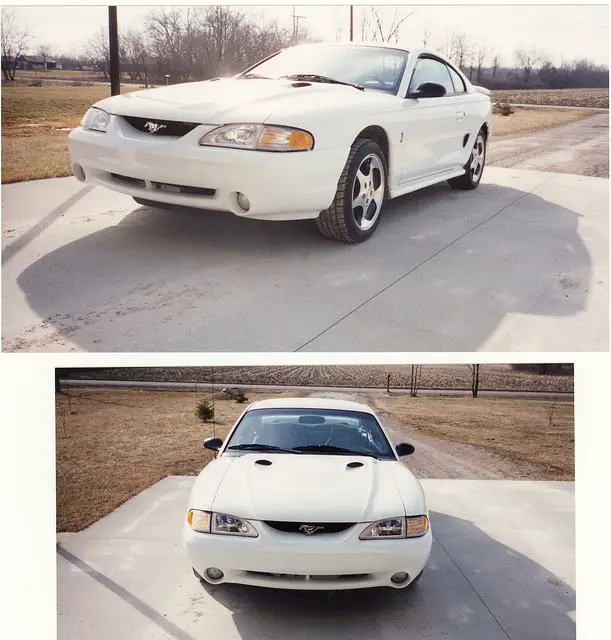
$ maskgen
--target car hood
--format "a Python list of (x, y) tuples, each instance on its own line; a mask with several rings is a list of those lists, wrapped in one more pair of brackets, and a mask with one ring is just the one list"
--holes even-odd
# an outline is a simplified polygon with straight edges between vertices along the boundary
[[(425, 513), (424, 496), (419, 482), (402, 463), (395, 461), (379, 461), (371, 457), (355, 456), (264, 454), (246, 454), (238, 457), (223, 456), (209, 464), (198, 477), (192, 493), (190, 508), (215, 511), (255, 520), (351, 522), (367, 522), (386, 517), (410, 514)], [(349, 467), (348, 463), (361, 463), (355, 467)], [(268, 461), (264, 465), (257, 461)]]
[(394, 96), (378, 91), (361, 91), (349, 86), (320, 83), (305, 83), (305, 86), (295, 87), (296, 82), (287, 80), (252, 80), (222, 79), (214, 81), (195, 82), (123, 94), (102, 100), (96, 106), (116, 115), (194, 122), (204, 124), (222, 124), (240, 122), (276, 122), (281, 124), (280, 120), (298, 118), (299, 114), (321, 112), (339, 109), (356, 109), (365, 113), (382, 110), (384, 105), (391, 106)]

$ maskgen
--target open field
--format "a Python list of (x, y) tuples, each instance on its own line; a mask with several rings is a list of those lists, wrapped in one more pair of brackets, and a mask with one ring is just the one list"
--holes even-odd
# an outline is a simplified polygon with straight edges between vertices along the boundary
[[(158, 480), (169, 475), (196, 475), (212, 458), (212, 453), (202, 448), (203, 439), (213, 434), (213, 425), (198, 423), (193, 411), (202, 394), (193, 392), (78, 389), (56, 398), (57, 531), (77, 531), (89, 525)], [(509, 459), (526, 460), (531, 464), (530, 479), (569, 479), (573, 472), (572, 402), (555, 403), (527, 400), (512, 400), (423, 398), (419, 399), (387, 396), (379, 392), (369, 398), (384, 412), (391, 425), (408, 425), (419, 433), (468, 443), (496, 452)], [(216, 434), (223, 437), (245, 406), (216, 397)], [(272, 395), (248, 393), (249, 402)], [(553, 422), (549, 423), (549, 410), (554, 407)], [(273, 394), (277, 397), (297, 394)]]
[[(226, 384), (256, 384), (291, 386), (317, 386), (386, 388), (387, 376), (391, 374), (391, 388), (410, 388), (411, 365), (370, 365), (366, 366), (338, 365), (312, 366), (298, 366), (214, 367), (199, 367), (96, 369), (74, 370), (61, 374), (67, 379), (116, 380), (172, 382), (211, 382), (214, 376), (214, 382)], [(573, 392), (574, 376), (545, 375), (524, 371), (514, 371), (507, 365), (480, 365), (480, 390), (514, 391)], [(426, 365), (421, 368), (420, 388), (437, 389), (470, 389), (472, 377), (470, 365)]]
[(606, 87), (600, 89), (561, 89), (555, 90), (551, 89), (537, 90), (497, 90), (492, 92), (492, 98), (494, 102), (508, 102), (516, 104), (550, 105), (561, 106), (609, 108), (609, 91)]
[(26, 70), (17, 70), (15, 76), (15, 81), (24, 80), (60, 80), (71, 81), (94, 82), (108, 82), (101, 73), (93, 71), (65, 70), (50, 70), (46, 71)]
[(500, 398), (436, 398), (431, 403), (429, 398), (412, 398), (408, 396), (388, 396), (384, 394), (371, 395), (369, 399), (389, 424), (395, 425), (405, 433), (409, 440), (409, 432), (482, 449), (519, 465), (529, 479), (552, 480), (574, 480), (574, 405), (572, 401), (519, 400)]
[[(68, 84), (52, 84), (40, 87), (32, 87), (21, 83), (16, 85), (4, 84), (2, 92), (2, 184), (30, 180), (71, 175), (71, 165), (67, 148), (67, 136), (70, 130), (78, 125), (87, 109), (95, 102), (110, 95), (109, 85), (76, 86)], [(518, 109), (515, 114), (507, 117), (493, 115), (493, 127), (495, 134), (500, 136), (534, 131), (564, 124), (587, 117), (591, 112), (570, 110)], [(572, 103), (581, 102), (576, 106), (595, 106), (587, 103), (595, 98), (571, 97)], [(545, 92), (535, 91), (531, 94), (545, 94), (543, 99), (552, 100)], [(136, 87), (123, 87), (122, 92), (133, 91)], [(42, 72), (22, 72), (50, 77)], [(598, 90), (583, 90), (597, 95)], [(531, 96), (534, 105), (537, 99)], [(600, 94), (596, 100), (602, 100)]]

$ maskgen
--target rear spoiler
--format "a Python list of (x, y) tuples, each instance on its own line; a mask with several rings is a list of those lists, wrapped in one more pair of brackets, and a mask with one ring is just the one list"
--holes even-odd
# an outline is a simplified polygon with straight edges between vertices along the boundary
[(481, 86), (473, 85), (474, 89), (478, 92), (483, 94), (487, 96), (489, 96), (491, 95), (491, 91), (486, 88)]

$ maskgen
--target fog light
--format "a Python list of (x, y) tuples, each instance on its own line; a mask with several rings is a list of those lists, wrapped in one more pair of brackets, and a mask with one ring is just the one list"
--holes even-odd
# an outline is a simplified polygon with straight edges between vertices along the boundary
[(250, 202), (248, 198), (243, 194), (238, 192), (237, 196), (237, 200), (239, 205), (244, 211), (248, 211), (250, 208)]
[(73, 164), (73, 173), (79, 182), (84, 182), (86, 178), (85, 173), (85, 172), (82, 166), (78, 164)]
[(222, 571), (220, 569), (212, 567), (207, 569), (206, 572), (207, 577), (208, 577), (212, 580), (217, 580), (221, 579), (224, 575)]
[(394, 574), (393, 574), (391, 578), (391, 581), (395, 584), (401, 584), (407, 581), (408, 577), (409, 577), (407, 573), (405, 572), (398, 572)]

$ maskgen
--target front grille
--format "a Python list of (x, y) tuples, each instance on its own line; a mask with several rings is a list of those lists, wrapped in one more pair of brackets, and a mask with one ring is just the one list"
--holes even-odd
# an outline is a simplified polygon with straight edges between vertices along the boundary
[(153, 187), (157, 190), (161, 191), (204, 196), (215, 196), (216, 190), (214, 189), (171, 184), (156, 182), (152, 182)]
[(149, 134), (153, 136), (163, 136), (182, 137), (190, 132), (200, 124), (198, 123), (184, 122), (124, 116), (125, 121), (133, 128), (141, 132)]
[(364, 580), (369, 579), (371, 574), (346, 574), (324, 575), (300, 574), (293, 574), (277, 573), (254, 571), (246, 571), (247, 574), (262, 578), (272, 578), (277, 579), (297, 581), (301, 580), (318, 581), (322, 582), (339, 581)]
[[(151, 182), (152, 187), (158, 191), (169, 193), (177, 193), (191, 195), (213, 197), (216, 193), (215, 189), (201, 187), (197, 187), (158, 182)], [(147, 184), (144, 180), (132, 177), (114, 173), (109, 173), (114, 181), (130, 186), (133, 186), (145, 189)]]
[(353, 523), (324, 523), (277, 521), (264, 521), (265, 524), (276, 530), (287, 533), (296, 533), (304, 535), (312, 535), (338, 533), (347, 530), (355, 524)]
[(135, 186), (145, 188), (146, 184), (144, 180), (122, 175), (121, 174), (111, 173), (111, 177), (116, 181), (123, 183), (130, 186)]

